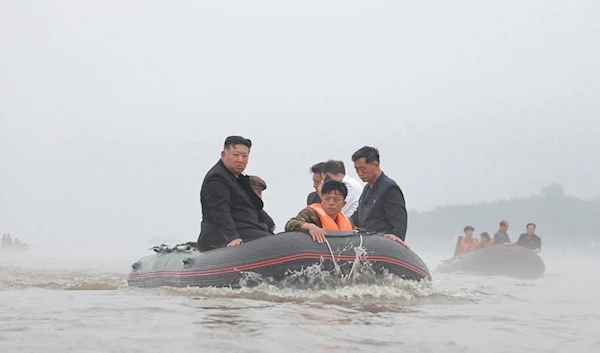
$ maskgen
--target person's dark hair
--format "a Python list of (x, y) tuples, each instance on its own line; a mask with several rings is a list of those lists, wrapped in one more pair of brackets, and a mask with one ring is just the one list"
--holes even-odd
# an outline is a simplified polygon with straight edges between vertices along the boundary
[(252, 146), (252, 143), (250, 139), (245, 138), (241, 136), (230, 136), (225, 139), (224, 145), (224, 149), (231, 149), (233, 146), (238, 145), (242, 145), (247, 146), (249, 150)]
[(533, 226), (535, 230), (536, 226), (534, 223), (528, 223), (526, 226), (527, 229), (529, 226)]
[(508, 224), (508, 222), (504, 220), (500, 222), (499, 225), (500, 227), (507, 226)]
[(344, 163), (342, 161), (330, 160), (326, 162), (325, 162), (322, 168), (322, 173), (327, 174), (327, 173), (336, 174), (346, 174), (345, 169)]
[(374, 147), (364, 146), (358, 150), (353, 154), (351, 158), (353, 162), (361, 158), (365, 158), (365, 162), (367, 163), (380, 162), (380, 157), (378, 149)]
[(324, 167), (325, 162), (320, 162), (314, 165), (310, 168), (310, 172), (313, 174), (318, 173), (316, 174), (321, 174), (323, 170), (323, 165)]
[(348, 194), (348, 190), (345, 184), (342, 182), (331, 179), (323, 183), (323, 185), (321, 189), (321, 194), (324, 195), (330, 192), (334, 191), (338, 191), (344, 198), (345, 199), (346, 198)]
[(465, 227), (463, 231), (466, 232), (468, 230), (474, 231), (474, 227), (473, 227), (469, 225)]
[(480, 234), (481, 239), (482, 238), (486, 238), (487, 240), (491, 240), (491, 239), (490, 235), (486, 232), (484, 232)]

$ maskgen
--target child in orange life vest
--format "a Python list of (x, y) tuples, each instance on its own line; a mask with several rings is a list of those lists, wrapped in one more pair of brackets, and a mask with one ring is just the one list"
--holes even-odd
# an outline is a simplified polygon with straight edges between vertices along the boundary
[(461, 255), (471, 252), (477, 249), (478, 239), (474, 238), (473, 237), (474, 228), (471, 226), (466, 226), (464, 229), (464, 236), (459, 236), (457, 242), (454, 254), (455, 257)]

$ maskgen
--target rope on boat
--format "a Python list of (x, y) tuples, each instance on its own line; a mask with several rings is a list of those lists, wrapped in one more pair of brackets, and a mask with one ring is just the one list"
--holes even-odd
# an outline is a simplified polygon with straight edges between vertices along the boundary
[(350, 278), (356, 267), (360, 262), (360, 256), (363, 255), (364, 251), (363, 244), (363, 235), (359, 232), (360, 238), (360, 243), (358, 248), (354, 248), (356, 255), (356, 257), (350, 270), (348, 274), (344, 279), (349, 278)]
[(355, 269), (360, 263), (360, 258), (365, 252), (363, 246), (363, 233), (357, 233), (360, 237), (360, 242), (359, 246), (354, 248), (356, 255), (356, 257), (348, 274), (348, 275), (344, 276), (341, 271), (340, 267), (333, 253), (331, 246), (328, 241), (325, 236), (325, 242), (331, 255), (335, 270), (336, 275), (341, 275), (339, 276), (343, 279), (351, 278), (350, 277), (353, 273)]
[(336, 275), (341, 275), (341, 271), (339, 265), (336, 260), (331, 247), (326, 237), (325, 238), (325, 243), (326, 243), (332, 258), (333, 264), (334, 262), (334, 267)]
[(193, 250), (192, 246), (188, 244), (179, 244), (172, 246), (161, 244), (162, 245), (152, 247), (148, 250), (152, 250), (157, 253), (161, 253), (180, 252), (189, 252)]

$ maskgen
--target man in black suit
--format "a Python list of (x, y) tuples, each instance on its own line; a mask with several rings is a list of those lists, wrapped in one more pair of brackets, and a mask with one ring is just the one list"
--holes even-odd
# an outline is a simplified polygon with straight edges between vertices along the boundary
[(203, 251), (227, 246), (236, 246), (245, 241), (250, 241), (271, 235), (268, 228), (264, 214), (262, 201), (252, 189), (248, 176), (242, 174), (247, 165), (252, 144), (250, 140), (240, 136), (230, 136), (226, 138), (220, 160), (209, 170), (204, 179), (200, 194), (202, 213), (201, 231), (197, 243), (198, 248)]
[(367, 183), (364, 188), (359, 200), (358, 210), (350, 217), (359, 228), (385, 234), (385, 236), (399, 242), (408, 248), (405, 242), (407, 228), (407, 214), (403, 192), (395, 181), (388, 177), (380, 168), (380, 154), (376, 147), (365, 146), (356, 151), (351, 157), (356, 171), (361, 180)]

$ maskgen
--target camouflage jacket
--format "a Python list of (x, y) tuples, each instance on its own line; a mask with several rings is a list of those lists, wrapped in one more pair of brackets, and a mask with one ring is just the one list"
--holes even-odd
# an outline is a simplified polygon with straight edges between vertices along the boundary
[[(322, 223), (317, 214), (312, 208), (306, 207), (295, 217), (290, 219), (285, 226), (285, 231), (296, 231), (300, 230), (302, 225), (306, 223), (311, 223), (317, 225), (318, 227), (322, 227)], [(349, 218), (350, 222), (355, 230), (357, 229), (352, 220)]]

